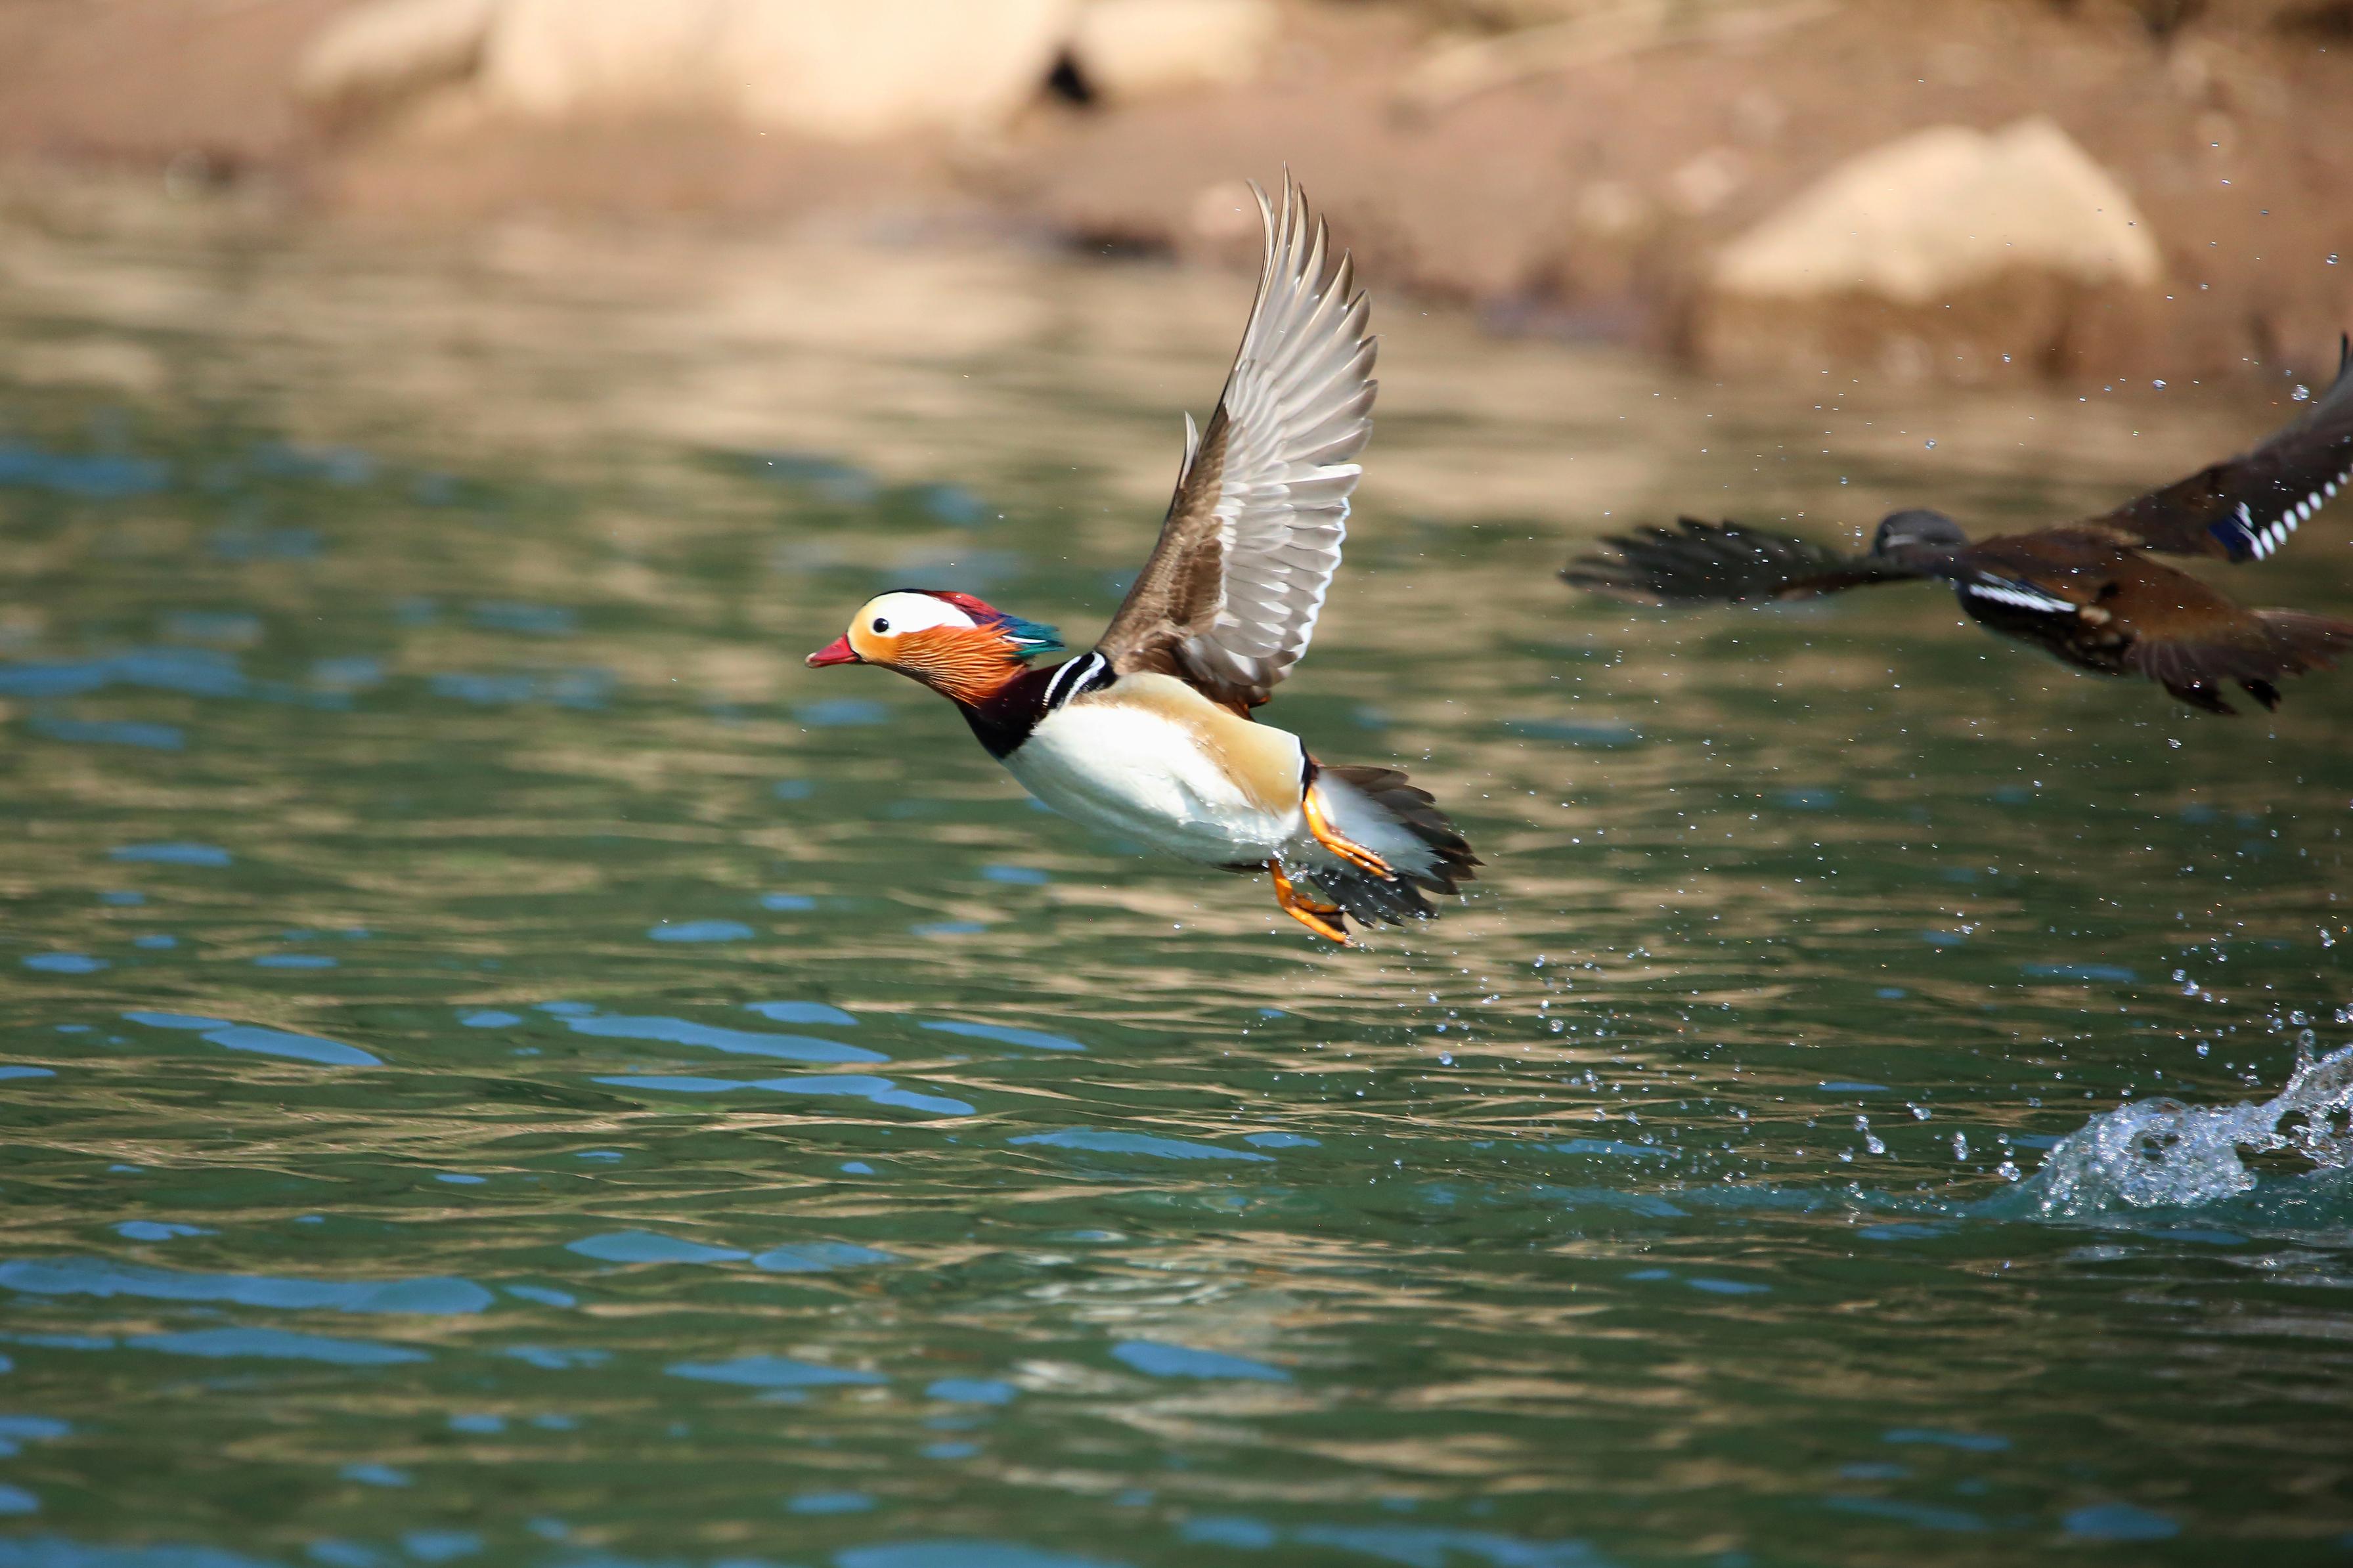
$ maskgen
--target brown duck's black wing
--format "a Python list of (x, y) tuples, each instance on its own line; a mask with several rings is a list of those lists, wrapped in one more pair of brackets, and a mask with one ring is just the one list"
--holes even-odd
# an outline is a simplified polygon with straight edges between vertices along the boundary
[(2339, 371), (2330, 386), (2304, 415), (2248, 452), (2211, 467), (2084, 524), (2152, 551), (2224, 557), (2234, 563), (2265, 558), (2281, 548), (2290, 534), (2353, 479), (2353, 337), (2341, 338)]
[(1742, 603), (1806, 598), (1883, 582), (1909, 580), (1939, 574), (1920, 566), (1854, 554), (1794, 536), (1730, 522), (1713, 524), (1685, 516), (1677, 530), (1648, 526), (1603, 541), (1615, 554), (1590, 553), (1572, 563), (1560, 575), (1572, 585), (1646, 603)]

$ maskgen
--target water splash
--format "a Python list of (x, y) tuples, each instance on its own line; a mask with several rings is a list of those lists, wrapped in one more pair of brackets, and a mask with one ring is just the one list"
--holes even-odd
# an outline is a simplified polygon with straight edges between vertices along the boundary
[(2097, 1117), (2052, 1149), (2036, 1178), (2038, 1207), (2044, 1215), (2075, 1216), (2121, 1205), (2133, 1207), (2190, 1206), (2232, 1196), (2256, 1185), (2240, 1153), (2295, 1150), (2321, 1168), (2353, 1165), (2353, 1134), (2344, 1123), (2353, 1105), (2353, 1045), (2316, 1059), (2308, 1029), (2299, 1040), (2296, 1065), (2282, 1092), (2269, 1101), (2222, 1108), (2191, 1106), (2168, 1098), (2132, 1103)]

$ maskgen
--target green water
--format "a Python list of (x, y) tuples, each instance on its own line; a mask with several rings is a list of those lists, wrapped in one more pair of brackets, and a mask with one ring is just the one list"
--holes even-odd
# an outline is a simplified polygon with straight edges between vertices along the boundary
[[(0, 438), (0, 1058), (7, 1131), (0, 1159), (0, 1564), (748, 1563), (881, 1568), (2342, 1563), (2353, 1547), (2353, 1189), (2301, 1156), (2264, 1155), (2253, 1192), (2201, 1204), (2045, 1216), (2034, 1175), (2050, 1144), (2132, 1099), (2228, 1105), (2276, 1093), (2303, 1032), (2344, 1046), (2352, 673), (2295, 681), (2280, 715), (2214, 721), (1986, 637), (1926, 589), (1777, 615), (1637, 613), (1578, 599), (1549, 574), (1597, 526), (1705, 507), (1830, 531), (1908, 497), (1991, 525), (2090, 507), (2236, 444), (2277, 416), (2268, 400), (1920, 399), (1898, 413), (1680, 382), (1655, 369), (1391, 311), (1381, 421), (1345, 574), (1314, 654), (1269, 712), (1329, 760), (1405, 763), (1453, 809), (1489, 865), (1470, 901), (1358, 953), (1314, 945), (1253, 882), (1146, 860), (1031, 808), (936, 699), (880, 672), (799, 667), (879, 587), (957, 584), (1087, 637), (1145, 551), (1185, 405), (1207, 412), (1244, 283), (1056, 258), (528, 235), (441, 253), (87, 216), (9, 229)], [(2232, 584), (2257, 602), (2353, 609), (2342, 516)]]

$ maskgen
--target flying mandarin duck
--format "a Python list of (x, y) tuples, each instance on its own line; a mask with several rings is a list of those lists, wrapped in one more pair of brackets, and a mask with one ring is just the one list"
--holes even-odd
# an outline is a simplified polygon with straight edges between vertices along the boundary
[(2331, 665), (2353, 645), (2353, 623), (2291, 609), (2248, 608), (2200, 581), (2141, 552), (2218, 557), (2235, 563), (2268, 558), (2353, 477), (2353, 341), (2341, 341), (2337, 378), (2310, 410), (2253, 449), (2093, 519), (1970, 543), (1959, 525), (1937, 511), (1908, 509), (1883, 519), (1868, 552), (1857, 555), (1777, 531), (1682, 518), (1680, 531), (1652, 527), (1604, 541), (1617, 554), (1581, 557), (1561, 574), (1576, 585), (1649, 603), (1802, 599), (1879, 583), (1931, 578), (1952, 585), (1965, 612), (1994, 631), (2038, 645), (2065, 663), (2098, 674), (2147, 676), (2182, 701), (2210, 713), (2232, 713), (2222, 691), (2233, 682), (2268, 710), (2279, 704), (2278, 678)]
[(812, 667), (870, 663), (906, 674), (955, 702), (981, 744), (1038, 800), (1065, 816), (1197, 863), (1270, 876), (1278, 907), (1320, 937), (1349, 945), (1346, 921), (1395, 923), (1435, 914), (1426, 893), (1454, 893), (1480, 862), (1430, 796), (1393, 768), (1323, 765), (1297, 737), (1250, 717), (1305, 652), (1340, 557), (1376, 390), (1366, 299), (1354, 289), (1350, 257), (1332, 255), (1325, 228), (1287, 176), (1280, 213), (1257, 191), (1265, 234), (1263, 269), (1235, 363), (1205, 431), (1187, 420), (1186, 443), (1174, 495), (1155, 547), (1099, 643), (1083, 656), (1042, 668), (1029, 661), (1064, 649), (1055, 632), (961, 593), (928, 589), (888, 592), (860, 606), (844, 636), (806, 660)]

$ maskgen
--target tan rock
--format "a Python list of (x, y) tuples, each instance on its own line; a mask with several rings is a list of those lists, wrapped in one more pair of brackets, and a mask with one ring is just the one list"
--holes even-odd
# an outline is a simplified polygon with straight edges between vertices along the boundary
[(1068, 48), (1082, 80), (1107, 99), (1117, 101), (1187, 89), (1238, 84), (1258, 76), (1277, 31), (1277, 14), (1270, 0), (1095, 0), (1078, 15)]
[(2043, 272), (2087, 287), (2150, 285), (2160, 278), (2163, 267), (2153, 234), (2129, 195), (2056, 124), (2037, 116), (1990, 134), (1955, 125), (1925, 130), (1850, 160), (1728, 245), (1714, 264), (1711, 282), (1719, 292), (1754, 298), (1799, 299), (1860, 292), (1910, 305), (1928, 304), (2010, 271)]
[(965, 131), (1001, 121), (1038, 92), (1067, 38), (1075, 0), (503, 0), (485, 47), (481, 81), (492, 104), (533, 116), (658, 112), (713, 115), (834, 140), (869, 140), (930, 131)]
[(1897, 381), (2000, 382), (2073, 373), (2116, 321), (2142, 309), (2163, 267), (2149, 225), (2120, 186), (2052, 122), (2032, 118), (1990, 134), (1951, 125), (1921, 132), (1850, 160), (1732, 242), (1716, 257), (1693, 307), (1686, 338), (1696, 359), (1718, 372), (1802, 375), (1863, 370)]
[(296, 95), (314, 107), (337, 114), (364, 111), (469, 77), (476, 68), (500, 0), (372, 0), (339, 15), (310, 41), (297, 62), (293, 84)]
[(971, 131), (1001, 122), (1038, 95), (1060, 53), (1071, 25), (1075, 0), (738, 0), (734, 46), (744, 61), (764, 63), (744, 82), (743, 106), (747, 120), (841, 140), (865, 140), (926, 131)]
[[(734, 108), (741, 86), (727, 81), (723, 59), (735, 0), (502, 0), (485, 47), (481, 80), (488, 100), (499, 108), (535, 117), (663, 111), (729, 114)], [(752, 62), (734, 74), (748, 74)]]

